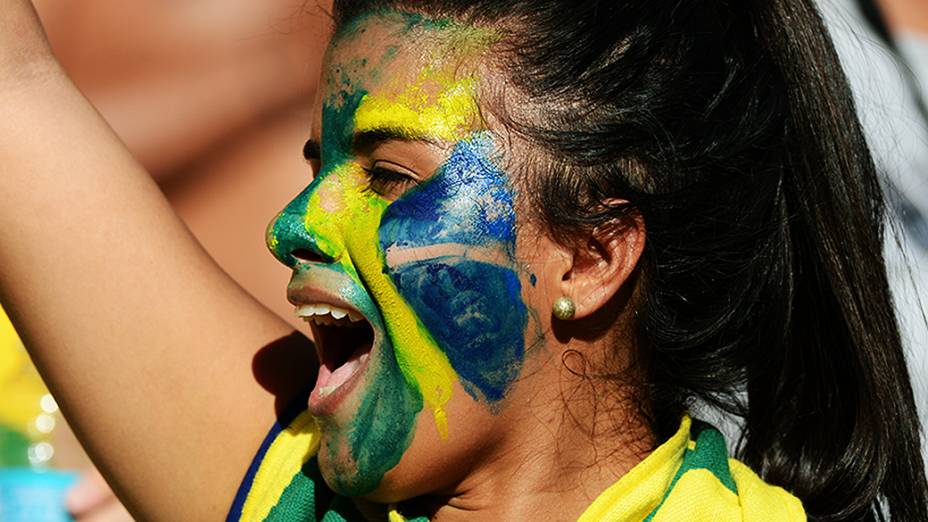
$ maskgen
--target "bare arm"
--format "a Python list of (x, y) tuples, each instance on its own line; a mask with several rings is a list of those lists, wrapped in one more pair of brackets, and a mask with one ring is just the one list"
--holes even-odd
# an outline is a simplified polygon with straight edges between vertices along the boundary
[(35, 360), (86, 447), (132, 511), (143, 519), (206, 520), (222, 518), (250, 457), (273, 418), (275, 396), (255, 383), (251, 362), (257, 350), (292, 330), (248, 296), (207, 257), (173, 213), (148, 175), (137, 164), (99, 116), (54, 63), (29, 3), (24, 0), (0, 0), (0, 202), (0, 299), (10, 311)]
[(177, 174), (189, 175), (188, 168), (222, 142), (251, 127), (270, 114), (302, 100), (310, 105), (329, 20), (316, 2), (296, 3), (289, 0), (263, 0), (259, 2), (208, 0), (182, 4), (151, 0), (134, 0), (129, 10), (105, 0), (84, 0), (78, 4), (52, 0), (34, 0), (61, 66), (111, 125), (142, 165), (158, 180)]

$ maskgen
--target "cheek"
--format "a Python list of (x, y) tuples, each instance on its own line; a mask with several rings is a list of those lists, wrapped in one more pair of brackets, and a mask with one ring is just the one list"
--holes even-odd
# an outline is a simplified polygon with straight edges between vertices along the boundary
[(328, 419), (321, 420), (324, 435), (322, 448), (319, 454), (320, 466), (328, 484), (338, 493), (348, 496), (366, 495), (376, 490), (387, 472), (397, 466), (412, 443), (417, 417), (423, 406), (422, 396), (413, 388), (407, 385), (395, 359), (385, 350), (373, 360), (377, 367), (369, 374), (364, 395), (357, 398), (357, 404), (347, 409), (353, 412), (349, 417), (333, 423), (327, 423)]
[(394, 273), (394, 280), (401, 293), (419, 314), (420, 319), (446, 354), (468, 393), (476, 399), (484, 400), (492, 404), (502, 399), (511, 383), (518, 376), (523, 355), (525, 312), (519, 294), (519, 283), (513, 271), (502, 267), (462, 259), (448, 262), (424, 262), (405, 266)]
[(492, 406), (503, 398), (521, 369), (527, 314), (521, 295), (521, 284), (515, 270), (515, 217), (512, 189), (505, 174), (487, 158), (488, 141), (476, 139), (459, 143), (446, 163), (434, 177), (392, 204), (384, 215), (379, 234), (388, 269), (398, 291), (409, 304), (445, 354), (470, 395)]

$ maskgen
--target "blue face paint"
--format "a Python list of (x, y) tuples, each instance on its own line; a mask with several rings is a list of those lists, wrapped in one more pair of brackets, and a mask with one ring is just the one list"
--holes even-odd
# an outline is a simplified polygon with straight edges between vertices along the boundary
[(522, 363), (526, 314), (521, 301), (519, 280), (513, 270), (481, 262), (447, 259), (445, 260), (416, 262), (405, 265), (394, 272), (394, 280), (401, 293), (417, 312), (421, 321), (432, 333), (440, 347), (444, 350), (468, 393), (475, 398), (494, 403), (502, 399), (511, 383), (518, 375)]
[(398, 290), (446, 354), (469, 394), (492, 404), (501, 400), (520, 370), (523, 358), (527, 312), (521, 297), (521, 285), (515, 270), (515, 213), (512, 189), (505, 174), (490, 159), (492, 142), (485, 135), (457, 143), (448, 160), (432, 178), (408, 192), (389, 207), (382, 218), (379, 236), (390, 265), (391, 253), (410, 251), (410, 258), (387, 268)]
[[(328, 482), (340, 493), (357, 496), (371, 492), (411, 445), (420, 411), (426, 406), (432, 413), (441, 436), (447, 428), (446, 407), (456, 376), (470, 395), (487, 403), (490, 411), (498, 411), (500, 402), (521, 370), (527, 316), (515, 263), (516, 227), (512, 188), (506, 175), (491, 159), (492, 142), (470, 125), (478, 111), (466, 77), (446, 89), (452, 98), (440, 97), (435, 107), (406, 107), (394, 100), (379, 78), (400, 48), (389, 46), (378, 60), (350, 50), (339, 52), (335, 43), (331, 56), (338, 59), (327, 73), (321, 132), (322, 170), (310, 186), (283, 211), (269, 232), (269, 246), (281, 260), (298, 270), (320, 270), (319, 280), (302, 271), (297, 279), (326, 287), (324, 279), (343, 282), (339, 294), (368, 316), (379, 337), (357, 398), (354, 411), (341, 410), (338, 415), (324, 415), (318, 420), (324, 434), (319, 459)], [(433, 132), (436, 123), (447, 132), (440, 140), (456, 144), (450, 157), (429, 180), (391, 203), (366, 189), (362, 166), (352, 146), (353, 135), (371, 126), (372, 114), (382, 117), (379, 125), (388, 129), (396, 121)], [(295, 249), (316, 250), (324, 264), (304, 269), (290, 253)], [(469, 28), (454, 39), (479, 53), (492, 39), (485, 35), (476, 40), (463, 38), (473, 30)], [(399, 112), (361, 111), (365, 104)], [(443, 22), (428, 26), (445, 31), (453, 29)], [(435, 78), (445, 82), (443, 71)]]
[(496, 249), (507, 257), (506, 262), (514, 263), (515, 247), (515, 213), (512, 190), (507, 177), (490, 159), (492, 143), (486, 135), (479, 134), (472, 138), (458, 143), (449, 158), (435, 175), (426, 182), (410, 191), (391, 205), (383, 217), (380, 231), (381, 243), (384, 249), (417, 247), (450, 243), (466, 245), (486, 249)]

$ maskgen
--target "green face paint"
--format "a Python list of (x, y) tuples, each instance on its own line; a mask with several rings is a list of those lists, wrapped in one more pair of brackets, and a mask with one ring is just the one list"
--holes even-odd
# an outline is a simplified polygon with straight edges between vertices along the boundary
[[(502, 399), (522, 364), (526, 312), (515, 267), (515, 219), (512, 188), (507, 177), (496, 165), (491, 138), (481, 128), (475, 97), (477, 78), (460, 75), (456, 63), (485, 51), (494, 38), (492, 32), (400, 13), (379, 13), (354, 22), (340, 32), (331, 48), (322, 115), (322, 168), (313, 183), (284, 210), (269, 230), (268, 244), (279, 258), (295, 268), (294, 285), (325, 286), (364, 315), (375, 329), (375, 341), (360, 389), (329, 408), (318, 384), (309, 404), (323, 429), (323, 451), (334, 470), (326, 478), (341, 493), (358, 496), (371, 492), (411, 444), (418, 413), (425, 407), (441, 438), (448, 438), (447, 405), (456, 381), (491, 410)], [(430, 179), (392, 203), (370, 189), (370, 174), (362, 168), (352, 147), (356, 133), (385, 132), (406, 140), (426, 139), (454, 145), (451, 157)], [(385, 76), (405, 43), (425, 37), (443, 43), (409, 83), (399, 84)], [(379, 42), (381, 51), (371, 55), (357, 53), (370, 24), (391, 27), (393, 41)], [(313, 252), (319, 262), (301, 263), (290, 254), (297, 249)], [(349, 422), (334, 410), (353, 411)], [(338, 374), (324, 368), (321, 379)], [(455, 63), (445, 57), (453, 48)], [(356, 52), (342, 53), (344, 46)]]

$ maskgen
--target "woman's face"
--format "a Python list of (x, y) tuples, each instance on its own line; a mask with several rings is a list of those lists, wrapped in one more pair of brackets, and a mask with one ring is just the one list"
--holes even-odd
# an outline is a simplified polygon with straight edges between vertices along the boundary
[(321, 104), (312, 139), (321, 151), (312, 182), (269, 227), (268, 244), (275, 255), (294, 269), (288, 296), (311, 324), (322, 368), (308, 404), (324, 433), (318, 461), (328, 484), (341, 493), (381, 500), (398, 500), (440, 488), (428, 471), (460, 469), (510, 428), (507, 418), (528, 349), (540, 339), (541, 326), (533, 304), (541, 299), (523, 238), (514, 180), (506, 171), (502, 146), (481, 117), (476, 95), (481, 86), (476, 65), (495, 39), (493, 31), (393, 12), (367, 16), (341, 32), (330, 45), (323, 74)]

